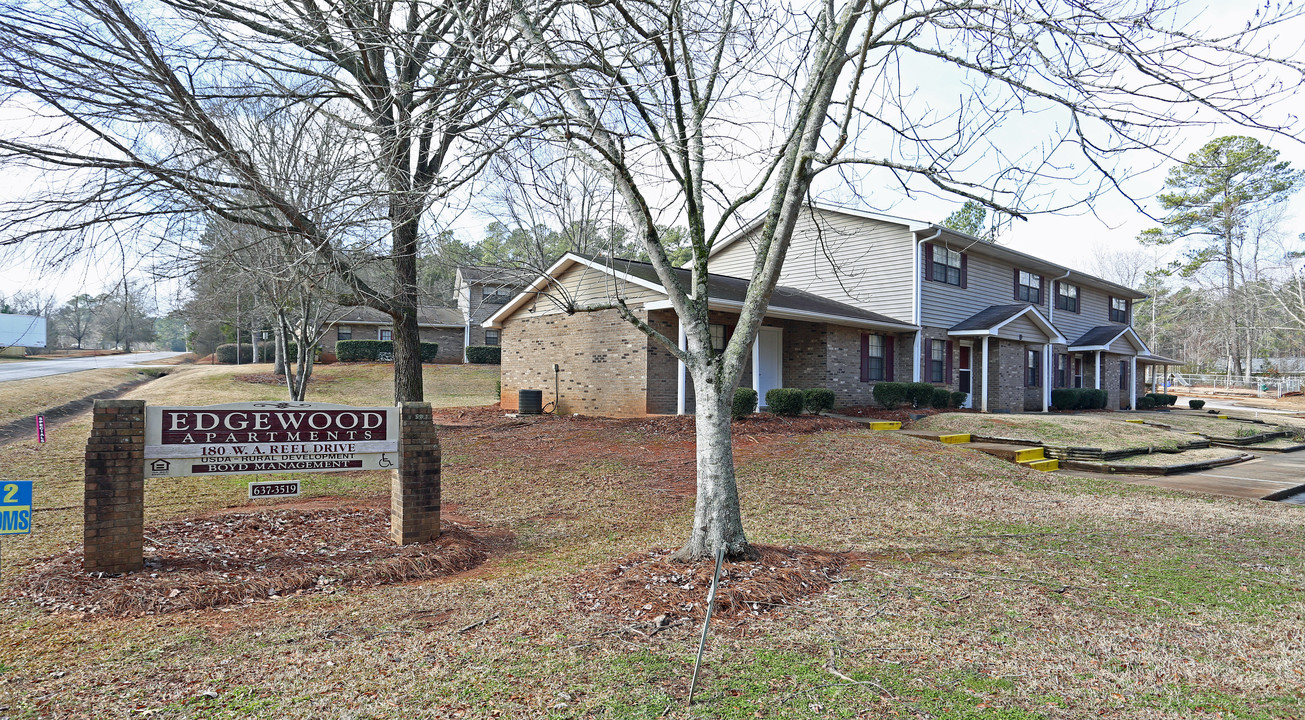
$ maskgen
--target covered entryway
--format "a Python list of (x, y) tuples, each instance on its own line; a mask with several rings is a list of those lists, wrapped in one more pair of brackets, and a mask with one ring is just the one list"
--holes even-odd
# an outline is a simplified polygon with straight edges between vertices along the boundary
[[(973, 363), (976, 341), (979, 370), (977, 407), (985, 413), (992, 409), (1018, 412), (1030, 409), (1048, 410), (1050, 401), (1051, 349), (1053, 343), (1064, 343), (1065, 339), (1035, 306), (1026, 303), (991, 306), (948, 329), (948, 337), (963, 338), (961, 348), (962, 368)], [(961, 391), (967, 381), (964, 372), (958, 379)], [(969, 383), (975, 385), (971, 371)]]
[(758, 339), (753, 348), (753, 387), (757, 390), (759, 407), (763, 408), (767, 407), (766, 394), (769, 390), (783, 387), (783, 328), (762, 325), (759, 329)]

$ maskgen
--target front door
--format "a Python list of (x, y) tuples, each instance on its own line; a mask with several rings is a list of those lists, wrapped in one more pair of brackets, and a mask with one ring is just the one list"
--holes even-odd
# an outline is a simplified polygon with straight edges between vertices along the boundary
[(959, 348), (959, 355), (958, 362), (959, 366), (958, 381), (958, 390), (967, 394), (966, 399), (962, 407), (968, 408), (972, 407), (972, 345), (962, 344)]
[(763, 326), (759, 330), (758, 341), (758, 351), (755, 357), (757, 362), (754, 371), (755, 386), (758, 393), (758, 402), (761, 407), (767, 407), (765, 396), (768, 390), (782, 387), (782, 328)]

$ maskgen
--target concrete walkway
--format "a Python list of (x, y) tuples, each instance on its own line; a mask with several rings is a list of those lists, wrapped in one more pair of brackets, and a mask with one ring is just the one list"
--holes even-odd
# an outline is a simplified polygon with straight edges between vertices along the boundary
[[(1257, 453), (1256, 459), (1245, 462), (1198, 472), (1167, 476), (1140, 476), (1094, 473), (1072, 470), (1059, 471), (1067, 475), (1108, 479), (1123, 482), (1218, 495), (1254, 499), (1261, 499), (1295, 489), (1299, 492), (1305, 492), (1305, 452), (1291, 453)], [(1290, 502), (1305, 504), (1305, 495), (1299, 495)], [(1253, 451), (1253, 447), (1245, 450)]]

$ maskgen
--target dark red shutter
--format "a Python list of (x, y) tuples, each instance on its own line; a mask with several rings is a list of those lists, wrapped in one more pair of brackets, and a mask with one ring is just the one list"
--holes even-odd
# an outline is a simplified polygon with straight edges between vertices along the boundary
[(968, 264), (967, 259), (968, 255), (962, 252), (961, 257), (961, 267), (960, 271), (961, 283), (960, 287), (965, 290), (968, 284), (967, 277), (967, 266)]
[(1015, 268), (1013, 271), (1013, 300), (1020, 301), (1019, 292), (1019, 269)]
[(894, 380), (894, 349), (897, 336), (889, 335), (884, 337), (884, 365), (885, 363), (884, 376), (885, 380), (890, 382)]
[(933, 272), (932, 268), (933, 262), (933, 248), (932, 244), (925, 244), (924, 249), (924, 263), (925, 261), (924, 276), (925, 280), (933, 280)]
[[(1059, 302), (1061, 281), (1057, 280), (1053, 282), (1052, 293), (1053, 297), (1050, 299), (1052, 303), (1055, 303), (1054, 307), (1059, 308)], [(1049, 304), (1049, 308), (1053, 306)]]
[(950, 383), (953, 370), (953, 341), (947, 340), (945, 347), (945, 371), (943, 381), (945, 383)]
[(860, 347), (860, 382), (870, 382), (869, 361), (869, 333), (862, 333)]
[(932, 341), (926, 337), (922, 343), (923, 347), (922, 351), (923, 357), (923, 368), (922, 379), (927, 379), (932, 377), (931, 372), (931, 353)]
[(1045, 288), (1045, 276), (1039, 275), (1038, 290), (1038, 304), (1044, 304), (1046, 299)]
[(1112, 322), (1114, 321), (1113, 314), (1114, 302), (1113, 304), (1114, 297), (1109, 295), (1107, 300), (1108, 316), (1108, 321)]

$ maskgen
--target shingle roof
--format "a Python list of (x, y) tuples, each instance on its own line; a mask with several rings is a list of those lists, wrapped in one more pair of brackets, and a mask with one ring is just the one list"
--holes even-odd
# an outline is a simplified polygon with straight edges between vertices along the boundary
[[(827, 299), (805, 291), (783, 286), (776, 286), (769, 303), (770, 308), (851, 318), (876, 323), (911, 326), (909, 323), (843, 303)], [(710, 299), (728, 302), (743, 302), (751, 281), (724, 275), (708, 274), (708, 294)], [(624, 259), (586, 258), (659, 286), (661, 281), (650, 263)], [(691, 283), (691, 272), (686, 269), (675, 269), (681, 283), (687, 286)]]
[(538, 273), (520, 269), (491, 266), (459, 266), (458, 270), (467, 283), (497, 283), (517, 287), (527, 285)]
[(1128, 329), (1125, 325), (1107, 325), (1094, 327), (1072, 343), (1070, 343), (1070, 347), (1090, 346), (1101, 346), (1112, 342)]
[(950, 328), (948, 332), (955, 332), (981, 330), (986, 330), (1007, 320), (1033, 306), (1029, 304), (1006, 304), (990, 306)]
[[(418, 326), (463, 326), (464, 322), (462, 313), (455, 308), (435, 306), (425, 306), (418, 309)], [(333, 324), (392, 324), (392, 318), (387, 314), (369, 307), (359, 306), (354, 306), (340, 309)]]

